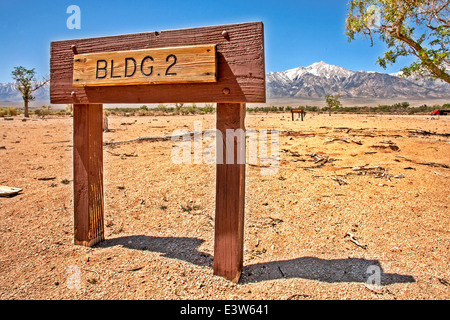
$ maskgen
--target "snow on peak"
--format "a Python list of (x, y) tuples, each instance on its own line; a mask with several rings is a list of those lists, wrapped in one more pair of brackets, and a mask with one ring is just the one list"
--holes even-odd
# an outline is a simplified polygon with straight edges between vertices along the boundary
[(400, 71), (395, 73), (390, 73), (389, 75), (397, 77), (400, 77), (404, 74), (402, 73), (404, 72)]
[(328, 64), (322, 61), (320, 61), (312, 64), (305, 68), (309, 71), (308, 72), (314, 75), (329, 78), (334, 76), (341, 77), (348, 77), (355, 73), (354, 72), (339, 66), (333, 65)]
[(354, 74), (354, 72), (336, 65), (331, 65), (321, 61), (312, 64), (306, 67), (299, 67), (281, 72), (285, 77), (292, 81), (296, 80), (300, 77), (306, 74), (309, 74), (321, 77), (329, 78), (333, 77), (337, 77), (341, 78), (344, 77), (348, 77)]
[(288, 78), (291, 80), (296, 80), (307, 72), (306, 68), (302, 67), (298, 67), (293, 69), (287, 70), (283, 72), (286, 76)]

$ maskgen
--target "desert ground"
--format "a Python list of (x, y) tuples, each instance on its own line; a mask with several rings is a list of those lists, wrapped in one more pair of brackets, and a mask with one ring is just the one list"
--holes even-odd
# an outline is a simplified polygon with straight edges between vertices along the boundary
[[(0, 299), (262, 299), (296, 300), (301, 299), (450, 299), (450, 116), (408, 115), (320, 115), (308, 113), (303, 121), (292, 121), (289, 113), (257, 114), (247, 113), (246, 129), (276, 129), (279, 133), (278, 155), (279, 167), (273, 174), (263, 176), (264, 158), (246, 165), (246, 182), (244, 268), (238, 284), (213, 275), (215, 192), (215, 164), (173, 164), (171, 156), (176, 141), (155, 139), (119, 143), (140, 137), (171, 135), (175, 129), (194, 130), (194, 121), (201, 121), (203, 130), (215, 128), (215, 115), (137, 117), (109, 116), (109, 132), (104, 133), (104, 162), (105, 240), (93, 247), (74, 246), (73, 238), (72, 118), (51, 116), (23, 121), (20, 115), (9, 121), (0, 118), (0, 185), (23, 188), (17, 196), (0, 198)], [(378, 270), (380, 286), (369, 283)]]

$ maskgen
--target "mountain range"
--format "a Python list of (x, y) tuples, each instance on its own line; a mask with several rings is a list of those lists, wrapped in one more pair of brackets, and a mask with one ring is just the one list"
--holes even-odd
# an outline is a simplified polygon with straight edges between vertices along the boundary
[[(7, 83), (0, 83), (0, 102), (22, 102), (22, 96), (20, 92), (16, 88), (13, 82)], [(49, 86), (48, 84), (34, 92), (33, 95), (36, 99), (36, 101), (42, 102), (49, 103), (50, 99)]]
[[(450, 84), (439, 80), (433, 81), (417, 80), (413, 77), (405, 78), (401, 77), (401, 73), (389, 74), (366, 71), (352, 71), (336, 65), (331, 65), (322, 61), (306, 67), (301, 67), (279, 72), (271, 72), (266, 75), (267, 100), (288, 99), (321, 99), (327, 94), (340, 94), (342, 98), (357, 98), (381, 100), (386, 99), (422, 100), (431, 99), (450, 99)], [(21, 94), (15, 88), (14, 83), (0, 83), (0, 102), (22, 102)], [(34, 92), (37, 101), (49, 104), (49, 84)]]
[(450, 99), (450, 84), (439, 80), (433, 81), (421, 80), (415, 80), (416, 77), (402, 78), (401, 73), (391, 74), (363, 71), (352, 71), (336, 65), (331, 65), (322, 61), (306, 67), (300, 67), (280, 72), (271, 72), (266, 75), (267, 94), (267, 98), (322, 98), (327, 94), (339, 94), (344, 98), (364, 98), (387, 99), (434, 99), (439, 98)]

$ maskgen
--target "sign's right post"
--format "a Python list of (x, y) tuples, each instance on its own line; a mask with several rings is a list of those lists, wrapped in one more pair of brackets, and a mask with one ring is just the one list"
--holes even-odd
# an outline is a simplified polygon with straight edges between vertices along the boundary
[[(216, 128), (221, 134), (216, 135), (216, 203), (215, 226), (214, 261), (213, 266), (214, 274), (221, 276), (234, 282), (238, 282), (243, 268), (244, 222), (245, 190), (245, 125), (246, 103), (217, 103)], [(233, 155), (231, 160), (229, 154)]]

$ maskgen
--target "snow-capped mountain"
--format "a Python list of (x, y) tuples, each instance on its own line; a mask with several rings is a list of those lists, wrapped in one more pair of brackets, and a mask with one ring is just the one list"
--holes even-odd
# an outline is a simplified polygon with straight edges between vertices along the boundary
[[(0, 101), (7, 102), (18, 102), (23, 101), (21, 93), (17, 90), (14, 82), (8, 83), (0, 83)], [(37, 101), (49, 102), (50, 98), (49, 97), (49, 86), (48, 84), (43, 87), (37, 90), (33, 94)]]
[(292, 81), (298, 80), (302, 76), (306, 74), (310, 74), (321, 77), (324, 77), (328, 79), (332, 78), (336, 78), (338, 79), (342, 78), (347, 77), (353, 74), (353, 72), (347, 69), (338, 66), (326, 64), (325, 62), (321, 61), (322, 62), (314, 63), (307, 67), (300, 67), (293, 69), (288, 70), (283, 73)]
[(416, 80), (413, 78), (402, 78), (400, 74), (391, 75), (377, 72), (357, 71), (352, 71), (336, 65), (330, 65), (322, 61), (306, 67), (300, 67), (280, 72), (274, 72), (266, 74), (267, 90), (267, 94), (268, 98), (321, 98), (328, 94), (339, 94), (345, 98), (378, 98), (382, 99), (389, 98), (419, 99), (426, 98), (450, 98), (450, 84), (438, 80), (436, 81)]

